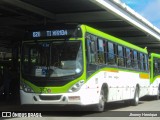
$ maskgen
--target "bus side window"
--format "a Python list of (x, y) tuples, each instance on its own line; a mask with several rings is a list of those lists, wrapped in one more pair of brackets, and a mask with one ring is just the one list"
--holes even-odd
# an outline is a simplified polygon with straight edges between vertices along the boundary
[(141, 66), (140, 68), (140, 54), (141, 53), (137, 52), (138, 64), (138, 68), (140, 71)]
[(129, 48), (126, 48), (126, 58), (127, 68), (131, 68), (132, 66), (131, 62), (132, 58), (132, 54), (131, 56), (132, 52)]
[(87, 39), (87, 44), (88, 58), (88, 63), (91, 64), (95, 64), (97, 60), (96, 59), (97, 50), (96, 49), (96, 41), (93, 40), (93, 37), (92, 39), (90, 34), (90, 37), (88, 34)]
[(108, 49), (108, 43), (105, 39), (104, 42), (104, 58), (105, 64), (109, 63), (106, 61), (108, 61), (108, 57), (107, 53)]
[(104, 64), (105, 63), (104, 52), (105, 54), (104, 41), (102, 39), (98, 39), (98, 63), (100, 64)]
[(133, 67), (134, 69), (138, 69), (138, 56), (137, 51), (133, 51)]
[(124, 56), (123, 47), (119, 45), (118, 46), (118, 51), (117, 62), (118, 66), (124, 67)]
[(153, 69), (155, 71), (153, 72), (155, 76), (156, 75), (158, 74), (158, 63), (157, 59), (154, 59)]
[(158, 74), (160, 74), (160, 59), (156, 60), (158, 61)]
[(115, 57), (116, 59), (115, 52), (115, 48), (113, 47), (115, 47), (113, 43), (109, 42), (108, 43), (108, 64), (111, 65), (115, 65)]
[(148, 56), (146, 55), (144, 55), (144, 63), (145, 71), (148, 71)]
[(156, 75), (160, 74), (160, 59), (156, 58), (155, 60), (154, 58), (154, 64), (153, 68), (154, 70), (154, 75)]
[(140, 53), (140, 70), (144, 71), (144, 57), (142, 53)]

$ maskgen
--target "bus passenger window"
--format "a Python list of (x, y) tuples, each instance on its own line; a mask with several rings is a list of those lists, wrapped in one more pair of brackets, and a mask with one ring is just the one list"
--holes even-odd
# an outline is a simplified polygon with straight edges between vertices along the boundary
[(147, 55), (144, 55), (144, 61), (145, 71), (148, 71), (148, 59)]
[(156, 75), (158, 74), (158, 62), (156, 58), (154, 61), (153, 67), (154, 71), (153, 73), (155, 74), (153, 75)]
[(104, 43), (102, 39), (98, 39), (98, 63), (100, 64), (104, 64), (105, 63), (104, 54)]
[(120, 66), (124, 67), (124, 60), (123, 47), (118, 45), (118, 53), (117, 62), (118, 66)]
[(133, 54), (133, 67), (134, 69), (138, 69), (138, 60), (137, 51), (134, 51)]
[(144, 61), (144, 57), (142, 53), (140, 53), (140, 70), (142, 70), (143, 72), (144, 68), (144, 63), (143, 65)]
[(110, 42), (108, 42), (108, 64), (111, 65), (115, 65), (115, 53), (114, 44)]
[(92, 38), (87, 37), (87, 44), (88, 58), (88, 63), (91, 64), (95, 64), (97, 60), (96, 61), (97, 56), (96, 43), (96, 41), (92, 40), (90, 39)]
[(153, 68), (154, 72), (153, 71), (154, 75), (156, 75), (160, 74), (160, 59), (157, 58), (155, 59), (154, 60)]
[(131, 53), (130, 49), (126, 48), (126, 58), (127, 68), (131, 68), (132, 66), (131, 62), (132, 56), (132, 51)]
[(158, 74), (160, 74), (160, 59), (157, 59), (158, 65)]

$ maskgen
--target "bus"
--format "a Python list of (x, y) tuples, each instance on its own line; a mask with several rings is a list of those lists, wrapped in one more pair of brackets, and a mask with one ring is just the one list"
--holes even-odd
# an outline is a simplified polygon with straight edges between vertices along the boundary
[(64, 28), (44, 31), (40, 31), (32, 32), (32, 39), (24, 41), (23, 40), (21, 54), (22, 52), (21, 64), (20, 87), (20, 96), (22, 105), (27, 104), (45, 104), (72, 105), (89, 106), (93, 106), (95, 111), (105, 111), (105, 102), (124, 101), (130, 101), (131, 105), (138, 105), (139, 98), (148, 94), (150, 79), (148, 62), (148, 54), (147, 50), (126, 42), (125, 41), (105, 33), (93, 28), (86, 25), (78, 25), (73, 30)]
[(155, 97), (158, 101), (160, 94), (160, 54), (155, 53), (151, 53), (150, 56), (150, 86), (149, 95), (151, 96), (155, 96)]

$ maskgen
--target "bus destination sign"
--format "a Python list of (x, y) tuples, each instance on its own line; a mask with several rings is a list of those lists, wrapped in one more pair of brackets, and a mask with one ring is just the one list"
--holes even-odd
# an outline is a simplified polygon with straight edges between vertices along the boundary
[(68, 30), (49, 30), (45, 31), (40, 31), (32, 32), (32, 37), (35, 38), (48, 37), (53, 37), (66, 36), (68, 35)]

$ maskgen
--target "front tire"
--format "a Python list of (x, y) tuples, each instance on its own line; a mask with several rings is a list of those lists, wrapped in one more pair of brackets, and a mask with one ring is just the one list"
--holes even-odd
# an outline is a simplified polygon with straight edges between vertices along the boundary
[(100, 95), (99, 98), (99, 103), (95, 105), (95, 111), (102, 112), (105, 110), (105, 102), (106, 102), (105, 98), (105, 94), (104, 89), (101, 89)]
[(156, 100), (159, 100), (160, 94), (160, 84), (157, 91)]

